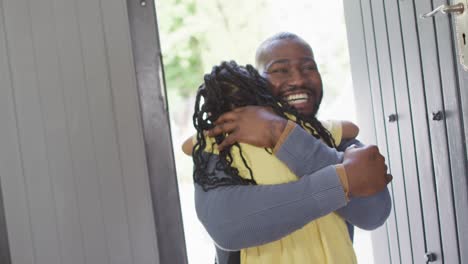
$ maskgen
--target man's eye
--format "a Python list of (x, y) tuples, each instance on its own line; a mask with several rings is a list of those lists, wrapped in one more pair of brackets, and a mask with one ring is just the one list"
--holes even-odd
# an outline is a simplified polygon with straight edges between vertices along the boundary
[(268, 72), (271, 74), (285, 74), (289, 73), (289, 70), (286, 68), (276, 68), (278, 69), (273, 69)]
[(303, 69), (305, 71), (316, 71), (317, 69), (316, 65), (306, 65), (308, 66), (304, 66)]

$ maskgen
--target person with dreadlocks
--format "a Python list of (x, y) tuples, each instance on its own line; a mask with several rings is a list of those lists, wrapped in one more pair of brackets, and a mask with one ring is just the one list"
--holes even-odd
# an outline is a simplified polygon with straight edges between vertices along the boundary
[[(369, 231), (378, 227), (386, 221), (391, 209), (391, 202), (387, 186), (392, 178), (388, 173), (384, 158), (375, 146), (364, 146), (357, 140), (342, 141), (336, 148), (331, 148), (301, 127), (270, 107), (256, 106), (244, 106), (215, 117), (208, 110), (204, 116), (209, 122), (206, 135), (215, 139), (219, 153), (209, 153), (209, 144), (199, 147), (205, 160), (207, 183), (215, 188), (204, 188), (202, 184), (195, 183), (195, 204), (198, 217), (216, 244), (216, 260), (218, 264), (241, 263), (240, 250), (269, 244), (294, 234), (311, 223), (329, 215), (339, 216), (345, 223), (345, 233), (342, 227), (334, 234), (343, 246), (352, 241), (354, 225)], [(323, 94), (321, 80), (310, 46), (298, 36), (290, 33), (280, 33), (264, 41), (257, 50), (256, 64), (260, 74), (268, 80), (272, 94), (286, 105), (296, 109), (305, 122), (313, 125), (319, 122), (314, 120)], [(236, 151), (238, 142), (256, 146), (265, 152), (263, 148), (272, 149), (271, 153), (297, 176), (297, 180), (275, 184), (253, 184), (257, 178), (270, 177), (281, 178), (283, 171), (267, 171), (268, 166), (258, 172), (254, 171), (250, 182), (238, 182), (227, 184), (232, 174), (228, 167), (232, 167), (232, 158), (221, 158), (226, 148)], [(340, 252), (323, 244), (310, 242), (300, 244), (312, 248), (318, 245), (327, 251), (327, 261), (318, 263), (330, 263)], [(302, 263), (292, 259), (268, 259), (269, 253), (283, 249), (279, 247), (260, 254), (267, 259), (259, 258), (264, 263)], [(321, 137), (326, 136), (317, 125), (312, 127)], [(351, 257), (339, 263), (353, 263), (355, 258)], [(361, 148), (347, 148), (354, 143)], [(259, 254), (254, 250), (252, 254)]]
[[(247, 144), (237, 143), (218, 152), (214, 147), (218, 143), (222, 143), (223, 137), (213, 138), (205, 137), (204, 131), (213, 127), (213, 123), (220, 115), (236, 108), (248, 105), (254, 105), (270, 107), (274, 113), (296, 123), (317, 138), (323, 138), (327, 146), (334, 147), (341, 142), (341, 136), (354, 138), (357, 134), (357, 128), (354, 124), (347, 122), (341, 129), (341, 122), (332, 122), (334, 129), (329, 132), (318, 120), (310, 120), (298, 113), (296, 109), (275, 97), (271, 94), (270, 83), (264, 78), (250, 65), (243, 67), (232, 61), (214, 67), (211, 73), (204, 76), (204, 84), (200, 86), (196, 99), (195, 112), (193, 117), (196, 130), (196, 143), (194, 148), (190, 139), (182, 146), (189, 155), (193, 149), (194, 171), (194, 181), (206, 191), (221, 186), (267, 184), (277, 184), (296, 181), (298, 177), (292, 172), (279, 160), (270, 151)], [(351, 263), (356, 263), (356, 259), (345, 223), (337, 214), (333, 212), (307, 224), (302, 228), (278, 240), (262, 245), (252, 247), (241, 250), (241, 263), (290, 263), (292, 258), (298, 263), (343, 263), (347, 261)], [(219, 155), (217, 166), (211, 170), (207, 168), (209, 155), (213, 153)], [(215, 178), (215, 170), (224, 170), (229, 177)], [(278, 174), (282, 177), (273, 177)], [(341, 237), (345, 239), (336, 239)]]
[[(286, 103), (273, 96), (270, 89), (270, 85), (266, 79), (259, 74), (250, 64), (245, 67), (237, 65), (235, 61), (229, 62), (222, 62), (220, 66), (215, 66), (210, 74), (205, 75), (205, 82), (199, 89), (197, 96), (195, 114), (195, 126), (201, 129), (200, 132), (213, 125), (214, 120), (222, 114), (239, 107), (250, 105), (270, 106), (276, 113), (289, 119), (294, 116), (294, 121), (298, 121), (307, 118), (303, 117), (297, 119), (297, 110)], [(305, 127), (318, 138), (323, 138), (325, 143), (329, 146), (333, 147), (340, 144), (341, 140), (348, 140), (356, 138), (359, 132), (359, 128), (354, 123), (347, 121), (324, 121), (318, 122), (315, 118), (309, 121), (313, 121), (314, 125), (302, 121)], [(194, 137), (190, 137), (182, 144), (182, 149), (185, 154), (192, 156), (194, 144)], [(203, 108), (200, 99), (204, 99)], [(314, 130), (313, 125), (319, 127)], [(209, 113), (209, 118), (204, 117)], [(207, 109), (212, 109), (208, 113)]]

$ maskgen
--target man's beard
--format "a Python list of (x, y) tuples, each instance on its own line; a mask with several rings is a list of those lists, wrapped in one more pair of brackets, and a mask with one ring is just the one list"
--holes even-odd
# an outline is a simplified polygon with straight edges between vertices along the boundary
[(307, 116), (310, 118), (316, 118), (317, 114), (319, 110), (320, 105), (323, 97), (323, 93), (322, 91), (320, 98), (318, 98), (317, 102), (314, 103), (313, 108), (313, 112)]

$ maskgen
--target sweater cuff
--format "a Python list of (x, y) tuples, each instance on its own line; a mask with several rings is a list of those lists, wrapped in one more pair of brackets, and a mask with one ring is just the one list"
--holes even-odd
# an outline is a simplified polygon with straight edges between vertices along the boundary
[[(333, 210), (333, 211), (344, 206), (348, 203), (346, 196), (335, 166), (334, 165), (323, 168), (316, 173), (314, 173), (312, 177), (319, 177), (321, 182), (318, 187), (324, 191), (315, 194), (315, 198), (322, 206), (324, 211)], [(309, 182), (317, 185), (318, 181), (316, 180)]]
[(274, 148), (273, 151), (274, 155), (278, 151), (285, 141), (288, 136), (289, 136), (290, 132), (294, 129), (297, 124), (290, 120), (288, 120), (284, 130), (283, 131)]
[(335, 167), (337, 174), (338, 175), (342, 186), (344, 191), (347, 202), (349, 202), (349, 184), (348, 179), (345, 168), (344, 167), (342, 164), (337, 164), (339, 165), (335, 165)]

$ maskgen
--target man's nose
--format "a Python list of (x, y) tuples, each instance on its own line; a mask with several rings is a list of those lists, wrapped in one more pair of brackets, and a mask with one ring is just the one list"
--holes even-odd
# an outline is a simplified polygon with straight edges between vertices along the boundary
[(298, 86), (298, 87), (302, 86), (305, 82), (305, 77), (301, 71), (299, 70), (292, 70), (289, 77), (288, 84), (292, 86)]

